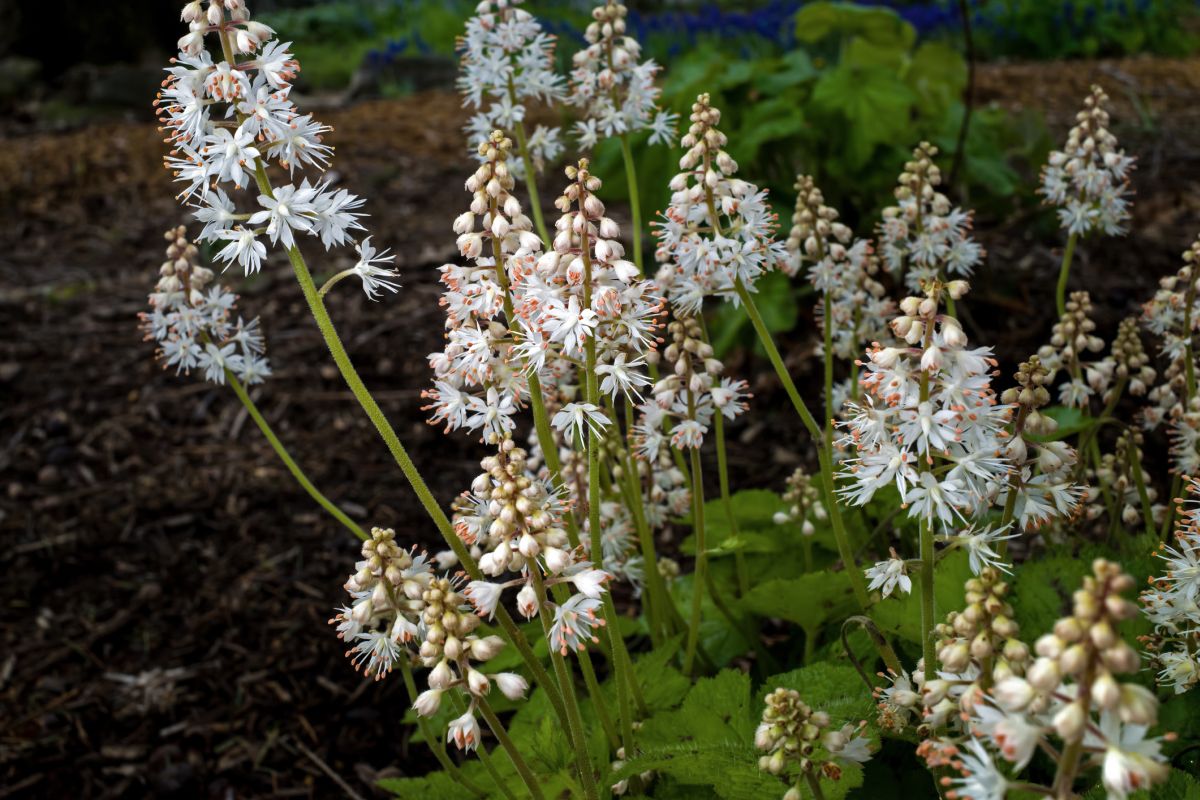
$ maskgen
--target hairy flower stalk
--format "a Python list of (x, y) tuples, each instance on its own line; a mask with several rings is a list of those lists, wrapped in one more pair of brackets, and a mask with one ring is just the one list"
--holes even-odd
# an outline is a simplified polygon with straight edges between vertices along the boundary
[[(166, 163), (187, 186), (179, 197), (202, 202), (196, 216), (207, 223), (232, 221), (243, 216), (230, 207), (225, 193), (209, 183), (243, 186), (249, 174), (257, 185), (259, 211), (249, 213), (248, 223), (268, 222), (265, 228), (235, 230), (245, 247), (227, 256), (253, 272), (261, 263), (239, 253), (257, 252), (257, 237), (264, 235), (286, 252), (310, 310), (342, 376), (379, 433), (438, 530), (473, 577), (481, 574), (383, 413), (357, 373), (335, 329), (294, 237), (297, 232), (320, 238), (327, 248), (348, 241), (350, 230), (361, 227), (353, 210), (362, 202), (342, 190), (331, 190), (326, 183), (285, 184), (277, 192), (267, 176), (267, 159), (275, 160), (291, 174), (296, 167), (327, 165), (331, 151), (319, 138), (328, 128), (294, 111), (287, 97), (298, 63), (284, 45), (270, 40), (271, 29), (250, 20), (243, 0), (216, 0), (205, 14), (199, 2), (188, 3), (183, 14), (192, 31), (180, 41), (181, 53), (157, 102), (174, 152)], [(497, 619), (565, 724), (565, 710), (555, 686), (507, 612), (500, 608)], [(239, 129), (265, 142), (265, 152), (246, 144), (238, 151), (204, 147), (207, 137), (227, 128), (217, 122), (215, 112), (223, 109), (238, 122)], [(203, 42), (209, 34), (218, 40), (223, 61), (214, 63)], [(239, 52), (258, 56), (240, 61), (234, 43)], [(251, 89), (256, 103), (246, 104)], [(278, 115), (281, 126), (269, 124)]]
[(759, 758), (759, 768), (784, 780), (790, 787), (783, 796), (783, 800), (800, 800), (803, 786), (816, 798), (824, 798), (820, 783), (822, 777), (835, 781), (841, 778), (843, 764), (861, 764), (871, 760), (870, 739), (862, 732), (866, 722), (849, 723), (838, 729), (831, 728), (831, 719), (828, 713), (811, 709), (796, 690), (779, 688), (767, 695), (761, 722), (755, 732), (755, 747), (767, 753)]
[(1124, 235), (1129, 213), (1130, 176), (1136, 160), (1117, 147), (1117, 138), (1108, 130), (1107, 94), (1098, 86), (1093, 86), (1083, 108), (1076, 116), (1076, 124), (1069, 132), (1064, 149), (1050, 152), (1047, 164), (1043, 167), (1039, 191), (1046, 203), (1057, 207), (1060, 226), (1069, 233), (1056, 290), (1056, 307), (1060, 317), (1066, 313), (1067, 289), (1072, 259), (1078, 238), (1096, 232), (1112, 236)]
[(476, 8), (476, 14), (467, 21), (465, 34), (458, 41), (460, 72), (457, 85), (464, 96), (464, 105), (476, 110), (466, 128), (470, 148), (473, 153), (498, 129), (512, 133), (519, 143), (521, 161), (512, 165), (514, 174), (525, 181), (530, 197), (530, 206), (539, 235), (548, 243), (549, 237), (542, 213), (536, 183), (537, 174), (562, 153), (559, 128), (537, 125), (531, 137), (527, 135), (524, 125), (528, 102), (537, 100), (549, 106), (566, 98), (564, 78), (555, 72), (553, 61), (555, 38), (544, 31), (535, 17), (518, 7), (522, 0), (482, 0)]
[(602, 137), (620, 139), (631, 206), (634, 260), (643, 275), (642, 225), (636, 167), (630, 144), (631, 136), (649, 129), (649, 144), (667, 144), (674, 139), (678, 115), (659, 109), (657, 104), (661, 91), (654, 82), (660, 67), (652, 60), (639, 62), (641, 47), (637, 40), (626, 35), (627, 6), (613, 0), (608, 0), (592, 9), (592, 18), (583, 35), (588, 46), (574, 54), (571, 76), (571, 90), (567, 102), (582, 109), (583, 118), (575, 123), (580, 149), (592, 150)]

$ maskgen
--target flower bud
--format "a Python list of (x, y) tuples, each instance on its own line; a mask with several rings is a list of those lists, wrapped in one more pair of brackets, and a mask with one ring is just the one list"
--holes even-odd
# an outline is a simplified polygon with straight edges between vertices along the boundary
[(1073, 742), (1079, 739), (1082, 735), (1086, 721), (1086, 712), (1079, 702), (1075, 701), (1070, 703), (1057, 712), (1053, 719), (1053, 724), (1056, 731), (1061, 738), (1068, 742)]

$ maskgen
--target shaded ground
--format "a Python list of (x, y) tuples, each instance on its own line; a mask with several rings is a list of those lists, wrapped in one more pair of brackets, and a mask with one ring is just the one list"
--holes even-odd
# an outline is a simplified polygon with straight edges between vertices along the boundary
[[(158, 370), (135, 327), (162, 250), (161, 230), (180, 222), (157, 133), (149, 124), (109, 124), (66, 133), (9, 135), (0, 148), (0, 317), (6, 325), (0, 348), (0, 518), (5, 586), (0, 607), (0, 797), (330, 797), (341, 791), (326, 772), (333, 771), (366, 796), (376, 772), (413, 773), (427, 770), (421, 745), (408, 760), (407, 731), (398, 721), (407, 702), (400, 682), (364, 683), (351, 672), (325, 622), (356, 552), (353, 539), (323, 518), (285, 472), (229, 392)], [(447, 437), (424, 424), (419, 392), (429, 381), (423, 356), (438, 345), (442, 323), (432, 268), (455, 255), (449, 222), (465, 201), (457, 98), (434, 94), (321, 113), (337, 129), (338, 167), (348, 187), (368, 197), (372, 229), (396, 250), (407, 288), (394, 300), (372, 305), (353, 290), (334, 292), (332, 313), (361, 371), (441, 499), (447, 502), (467, 484), (480, 450), (462, 437)], [(1057, 140), (1093, 79), (1110, 88), (1125, 145), (1142, 156), (1132, 236), (1081, 249), (1076, 274), (1105, 311), (1105, 333), (1140, 303), (1200, 229), (1200, 61), (1127, 60), (1092, 64), (990, 66), (980, 71), (980, 97), (986, 102), (1044, 109)], [(257, 400), (317, 485), (363, 522), (396, 526), (402, 538), (434, 544), (426, 519), (331, 365), (285, 265), (277, 263), (243, 288), (242, 309), (263, 316), (276, 374)], [(1030, 234), (1030, 211), (978, 224), (991, 258), (969, 306), (975, 340), (996, 344), (1006, 373), (1049, 332), (1056, 237)], [(740, 487), (777, 486), (804, 454), (786, 443), (804, 441), (768, 369), (743, 352), (730, 359), (733, 373), (757, 375), (755, 410), (734, 429), (731, 459)], [(812, 371), (809, 327), (785, 338), (787, 355), (797, 376)], [(329, 273), (347, 264), (313, 252), (318, 271)]]

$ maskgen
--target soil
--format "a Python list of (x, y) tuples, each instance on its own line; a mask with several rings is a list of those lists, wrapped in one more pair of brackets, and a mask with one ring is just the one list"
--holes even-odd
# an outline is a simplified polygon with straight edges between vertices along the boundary
[[(343, 782), (365, 798), (377, 776), (424, 773), (431, 761), (400, 721), (408, 700), (398, 679), (372, 683), (355, 676), (326, 622), (357, 552), (356, 541), (322, 514), (283, 469), (231, 392), (157, 368), (135, 322), (162, 256), (162, 231), (182, 221), (155, 127), (146, 122), (95, 125), (61, 133), (8, 129), (0, 153), (0, 313), (6, 334), (0, 344), (0, 523), (4, 579), (0, 608), (0, 798), (330, 797), (344, 795)], [(430, 94), (321, 111), (339, 148), (336, 180), (369, 198), (372, 230), (396, 249), (406, 288), (378, 305), (352, 290), (333, 292), (330, 308), (354, 359), (440, 500), (447, 503), (467, 485), (482, 451), (475, 442), (426, 426), (419, 391), (429, 382), (424, 356), (439, 345), (442, 320), (433, 268), (456, 255), (449, 222), (464, 204), (462, 111), (452, 95)], [(1074, 283), (1091, 291), (1106, 335), (1148, 295), (1200, 229), (1200, 60), (1131, 60), (981, 67), (977, 92), (981, 102), (1043, 110), (1057, 141), (1091, 81), (1108, 86), (1123, 143), (1141, 156), (1132, 234), (1080, 248)], [(401, 538), (436, 547), (436, 534), (333, 367), (285, 263), (274, 263), (240, 288), (242, 313), (262, 315), (276, 375), (254, 396), (314, 483), (362, 523), (396, 527)], [(1029, 224), (1041, 211), (1025, 208), (977, 223), (990, 258), (969, 303), (968, 331), (976, 341), (995, 344), (1005, 373), (1049, 334), (1059, 241), (1052, 227)], [(769, 368), (747, 349), (728, 360), (733, 374), (756, 374), (755, 410), (733, 426), (730, 458), (739, 488), (775, 486), (810, 454)], [(804, 322), (785, 341), (785, 354), (796, 376), (812, 373), (813, 329)], [(349, 266), (347, 255), (309, 251), (319, 273)]]

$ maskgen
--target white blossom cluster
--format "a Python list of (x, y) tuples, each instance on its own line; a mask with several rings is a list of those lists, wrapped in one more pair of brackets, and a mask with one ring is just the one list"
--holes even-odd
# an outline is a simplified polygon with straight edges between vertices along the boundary
[(476, 748), (480, 740), (480, 729), (475, 717), (476, 699), (488, 694), (494, 682), (511, 701), (523, 698), (529, 686), (523, 677), (514, 673), (484, 674), (478, 667), (498, 654), (505, 644), (499, 636), (481, 636), (476, 632), (481, 621), (467, 601), (460, 579), (436, 575), (427, 554), (399, 548), (392, 529), (373, 528), (370, 538), (362, 544), (362, 558), (344, 586), (351, 597), (351, 605), (342, 607), (329, 623), (336, 625), (339, 637), (352, 647), (347, 653), (356, 669), (377, 680), (383, 679), (401, 660), (428, 668), (428, 688), (415, 699), (414, 708), (421, 717), (435, 714), (446, 691), (458, 690), (468, 698), (468, 710), (449, 724), (447, 739), (465, 752)]
[(717, 127), (721, 112), (712, 106), (708, 94), (701, 94), (692, 107), (690, 128), (680, 142), (686, 152), (680, 161), (681, 172), (671, 180), (672, 197), (661, 221), (655, 223), (658, 242), (655, 256), (661, 265), (655, 279), (679, 313), (697, 315), (706, 296), (717, 295), (736, 300), (736, 284), (741, 281), (749, 291), (760, 276), (787, 259), (785, 244), (774, 240), (777, 221), (767, 202), (767, 192), (734, 176), (738, 166), (724, 149), (728, 139)]
[(660, 67), (652, 60), (639, 62), (641, 48), (636, 39), (625, 35), (627, 7), (614, 0), (608, 0), (592, 10), (593, 21), (585, 29), (586, 47), (573, 55), (569, 103), (582, 109), (585, 117), (575, 123), (580, 148), (590, 151), (601, 138), (650, 130), (650, 144), (668, 143), (674, 139), (677, 115), (658, 109), (657, 104), (661, 91), (654, 82)]
[[(514, 572), (518, 576), (506, 581), (470, 581), (463, 593), (481, 617), (492, 617), (506, 589), (521, 587), (516, 594), (517, 610), (528, 619), (545, 612), (555, 615), (549, 630), (549, 644), (563, 653), (584, 648), (585, 642), (597, 640), (593, 630), (605, 622), (597, 616), (610, 574), (584, 559), (583, 549), (570, 547), (562, 516), (566, 508), (548, 481), (529, 475), (526, 452), (506, 438), (495, 456), (489, 456), (480, 463), (484, 470), (474, 481), (470, 492), (460, 497), (455, 514), (455, 530), (463, 541), (477, 549), (480, 571), (495, 579)], [(547, 586), (571, 585), (575, 592), (560, 605), (545, 598), (545, 606), (539, 601), (533, 569)]]
[[(555, 38), (544, 31), (535, 17), (518, 7), (522, 0), (482, 0), (476, 8), (476, 14), (468, 20), (464, 35), (459, 39), (460, 73), (457, 83), (465, 104), (476, 111), (466, 127), (469, 146), (473, 155), (497, 128), (511, 134), (527, 115), (526, 103), (537, 100), (550, 105), (566, 98), (565, 79), (554, 70)], [(528, 140), (529, 151), (538, 171), (562, 152), (559, 128), (537, 125)], [(526, 178), (523, 164), (515, 161), (510, 167), (518, 177)]]
[[(1015, 625), (1001, 652), (991, 640), (961, 636), (980, 614), (963, 612), (944, 631), (951, 634), (938, 657), (946, 671), (923, 687), (926, 708), (946, 707), (945, 715), (926, 714), (925, 724), (936, 731), (917, 749), (932, 769), (950, 768), (960, 775), (945, 783), (961, 800), (1001, 800), (1018, 787), (1019, 775), (1040, 748), (1051, 754), (1067, 793), (1082, 770), (1098, 769), (1108, 799), (1121, 800), (1164, 781), (1169, 769), (1160, 738), (1147, 735), (1156, 722), (1158, 702), (1153, 692), (1136, 683), (1118, 681), (1117, 676), (1138, 671), (1139, 655), (1116, 631), (1119, 625), (1137, 614), (1137, 607), (1122, 596), (1134, 587), (1134, 581), (1113, 563), (1097, 559), (1082, 588), (1074, 593), (1072, 613), (1056, 622), (1052, 631), (1040, 637), (1033, 648), (1035, 658), (1022, 670), (1014, 670), (1012, 657), (1029, 651), (1015, 636)], [(975, 692), (963, 692), (955, 702), (949, 698), (960, 682), (954, 670), (969, 667)], [(966, 720), (953, 724), (959, 718), (949, 711), (961, 712)]]
[(701, 447), (716, 412), (732, 420), (748, 409), (748, 386), (745, 381), (719, 377), (725, 368), (714, 356), (712, 347), (704, 339), (700, 322), (696, 318), (680, 317), (668, 324), (669, 343), (662, 353), (662, 362), (670, 369), (653, 386), (653, 399), (639, 407), (642, 415), (636, 433), (639, 452), (646, 460), (655, 456), (666, 442), (676, 449), (685, 450)]
[(1141, 594), (1142, 611), (1155, 627), (1155, 635), (1145, 638), (1149, 657), (1158, 670), (1157, 678), (1160, 685), (1171, 686), (1176, 694), (1191, 690), (1200, 680), (1200, 527), (1200, 480), (1187, 478), (1187, 500), (1177, 511), (1173, 546), (1165, 543), (1159, 546), (1158, 556), (1164, 560), (1166, 568), (1163, 575), (1152, 578), (1148, 589)]
[(878, 230), (879, 254), (885, 267), (894, 275), (903, 277), (910, 292), (919, 292), (923, 283), (936, 279), (947, 280), (953, 277), (969, 278), (984, 258), (984, 250), (970, 235), (972, 224), (972, 214), (953, 205), (937, 187), (941, 184), (941, 173), (934, 161), (938, 149), (924, 141), (914, 150), (912, 160), (906, 163), (895, 192), (896, 205), (885, 208)]
[(1200, 307), (1197, 303), (1197, 289), (1200, 279), (1194, 278), (1196, 266), (1200, 261), (1200, 239), (1183, 254), (1184, 265), (1177, 274), (1161, 279), (1159, 289), (1151, 300), (1143, 305), (1142, 321), (1145, 328), (1160, 339), (1159, 354), (1166, 362), (1161, 381), (1147, 392), (1148, 403), (1142, 410), (1141, 419), (1145, 428), (1152, 430), (1165, 423), (1169, 427), (1171, 464), (1173, 471), (1181, 475), (1191, 475), (1200, 470), (1200, 397), (1194, 392), (1197, 371), (1192, 341), (1195, 331), (1200, 325)]
[(265, 354), (265, 343), (257, 317), (247, 322), (240, 315), (234, 318), (237, 297), (221, 284), (213, 282), (213, 271), (198, 265), (198, 249), (187, 240), (185, 226), (168, 230), (165, 237), (169, 243), (154, 292), (149, 297), (150, 311), (140, 314), (141, 325), (148, 339), (159, 343), (158, 355), (165, 367), (174, 367), (177, 374), (195, 369), (202, 370), (206, 380), (224, 385), (228, 371), (244, 384), (259, 384), (272, 374)]
[[(847, 483), (838, 490), (853, 505), (864, 505), (881, 489), (894, 484), (909, 515), (935, 521), (950, 529), (989, 508), (1009, 470), (1007, 427), (1014, 408), (997, 402), (990, 382), (994, 362), (989, 347), (970, 349), (958, 320), (937, 310), (943, 287), (934, 282), (925, 298), (910, 296), (900, 302), (901, 315), (891, 321), (893, 332), (904, 340), (895, 346), (871, 346), (861, 383), (866, 395), (863, 402), (847, 404), (847, 419), (838, 424), (848, 432), (837, 444), (851, 452), (840, 475)], [(967, 287), (962, 281), (949, 284), (948, 292), (961, 298)]]
[(1064, 149), (1052, 151), (1042, 172), (1040, 192), (1046, 202), (1057, 207), (1061, 227), (1073, 235), (1085, 235), (1098, 230), (1107, 235), (1123, 235), (1129, 215), (1130, 176), (1136, 160), (1119, 148), (1116, 137), (1108, 130), (1109, 116), (1105, 106), (1109, 98), (1099, 86), (1093, 86), (1083, 108), (1076, 116), (1077, 123), (1069, 132)]
[[(296, 246), (296, 234), (316, 236), (327, 249), (352, 243), (352, 231), (362, 230), (362, 199), (323, 180), (284, 184), (273, 189), (266, 183), (265, 165), (273, 161), (293, 175), (297, 168), (328, 166), (333, 149), (321, 141), (330, 128), (297, 111), (290, 99), (291, 81), (299, 70), (299, 63), (269, 27), (250, 19), (244, 0), (209, 0), (207, 10), (199, 0), (185, 4), (182, 15), (191, 31), (179, 41), (180, 52), (155, 103), (172, 149), (164, 163), (185, 186), (179, 197), (199, 204), (195, 215), (204, 225), (199, 240), (225, 243), (216, 257), (227, 264), (238, 263), (247, 275), (258, 271), (267, 252), (262, 237), (289, 250)], [(357, 245), (359, 260), (350, 272), (361, 278), (367, 295), (373, 298), (381, 287), (396, 291), (388, 253), (377, 254), (367, 240)], [(254, 209), (240, 213), (234, 200), (220, 187), (224, 184), (240, 190), (255, 184), (258, 192)], [(204, 45), (208, 35), (218, 40), (223, 60), (217, 62)]]

